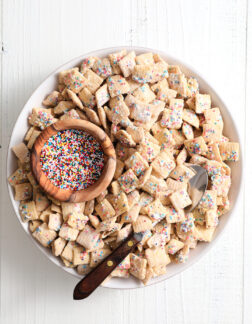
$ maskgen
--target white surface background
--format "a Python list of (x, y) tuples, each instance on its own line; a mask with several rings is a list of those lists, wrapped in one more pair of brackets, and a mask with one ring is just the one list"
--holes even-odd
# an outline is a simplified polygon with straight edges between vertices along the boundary
[[(252, 133), (251, 93), (252, 89), (252, 0), (170, 0), (81, 0), (0, 0), (1, 6), (1, 106), (1, 186), (1, 323), (6, 324), (59, 324), (85, 322), (91, 324), (162, 323), (187, 324), (207, 323), (222, 324), (252, 323), (251, 299), (252, 295), (252, 266), (251, 239), (252, 217), (249, 201), (251, 197), (252, 175), (249, 166), (252, 156), (249, 144)], [(142, 289), (121, 291), (99, 288), (87, 301), (72, 301), (72, 291), (77, 280), (56, 267), (33, 245), (23, 231), (16, 218), (7, 194), (5, 163), (7, 146), (15, 120), (31, 93), (50, 72), (60, 65), (76, 56), (92, 50), (116, 45), (136, 45), (160, 49), (190, 64), (203, 74), (227, 104), (239, 128), (244, 155), (246, 179), (240, 196), (239, 207), (223, 236), (209, 254), (185, 272), (163, 283)]]

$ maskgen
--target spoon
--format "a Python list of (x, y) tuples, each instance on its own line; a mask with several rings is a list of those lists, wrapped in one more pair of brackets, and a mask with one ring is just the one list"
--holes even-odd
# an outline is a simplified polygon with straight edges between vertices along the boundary
[[(76, 300), (87, 298), (111, 273), (127, 256), (130, 253), (134, 250), (137, 245), (142, 239), (144, 234), (143, 232), (137, 233), (132, 232), (128, 237), (128, 238), (124, 240), (122, 244), (118, 246), (115, 250), (77, 284), (74, 290), (73, 298)], [(193, 203), (185, 209), (185, 212), (188, 213), (192, 211), (196, 208), (205, 192), (208, 184), (208, 175), (206, 170), (200, 166), (188, 164), (187, 166), (196, 174), (188, 181), (188, 192), (190, 197)], [(159, 222), (154, 222), (153, 227), (158, 223)]]

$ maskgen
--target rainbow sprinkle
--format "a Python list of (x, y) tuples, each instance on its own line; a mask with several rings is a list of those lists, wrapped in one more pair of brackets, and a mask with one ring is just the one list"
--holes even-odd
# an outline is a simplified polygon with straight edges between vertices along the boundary
[(88, 187), (94, 183), (100, 176), (104, 165), (104, 155), (101, 146), (93, 136), (83, 131), (72, 129), (60, 131), (46, 142), (41, 152), (40, 161), (43, 171), (53, 184), (62, 189), (80, 190)]

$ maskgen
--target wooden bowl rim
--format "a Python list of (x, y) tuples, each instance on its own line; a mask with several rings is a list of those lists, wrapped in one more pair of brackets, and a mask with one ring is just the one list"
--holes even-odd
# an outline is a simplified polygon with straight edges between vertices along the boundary
[[(43, 130), (36, 140), (33, 146), (31, 156), (31, 169), (35, 178), (44, 191), (52, 197), (63, 202), (84, 202), (95, 198), (108, 187), (112, 180), (116, 169), (116, 155), (114, 147), (108, 135), (98, 126), (88, 121), (77, 119), (69, 119), (67, 120), (60, 120), (52, 124)], [(75, 191), (70, 189), (62, 189), (54, 185), (42, 170), (40, 162), (40, 157), (43, 146), (50, 137), (56, 134), (60, 131), (66, 130), (67, 129), (78, 129), (86, 132), (93, 136), (102, 147), (104, 154), (105, 163), (100, 177), (98, 180), (87, 188)]]

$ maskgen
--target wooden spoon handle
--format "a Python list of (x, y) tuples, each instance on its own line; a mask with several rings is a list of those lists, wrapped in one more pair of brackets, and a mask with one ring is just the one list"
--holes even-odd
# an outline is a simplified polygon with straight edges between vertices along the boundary
[(142, 238), (140, 233), (133, 233), (118, 247), (106, 258), (84, 278), (77, 284), (74, 290), (73, 298), (77, 300), (83, 299), (89, 296), (106, 278), (125, 258), (129, 253), (133, 251), (133, 250)]

